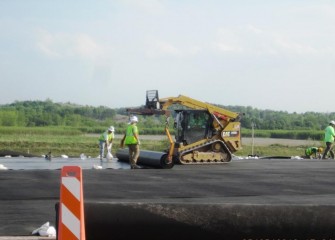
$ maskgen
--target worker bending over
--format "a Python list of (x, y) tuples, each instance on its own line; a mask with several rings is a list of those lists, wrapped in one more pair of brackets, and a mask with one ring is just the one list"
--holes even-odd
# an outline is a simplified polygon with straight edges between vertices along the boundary
[(99, 138), (100, 157), (100, 160), (102, 160), (105, 155), (105, 148), (107, 148), (107, 153), (111, 153), (112, 145), (114, 138), (114, 132), (115, 130), (113, 126), (110, 126), (104, 133), (103, 132)]
[(305, 150), (305, 158), (313, 159), (311, 158), (317, 159), (321, 159), (322, 155), (322, 153), (323, 149), (320, 147), (310, 147)]

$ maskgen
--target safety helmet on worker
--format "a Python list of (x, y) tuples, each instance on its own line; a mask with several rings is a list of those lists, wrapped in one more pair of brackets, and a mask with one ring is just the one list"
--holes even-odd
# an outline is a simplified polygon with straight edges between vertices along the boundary
[(110, 126), (108, 129), (108, 131), (114, 132), (115, 130), (113, 126)]
[(320, 153), (323, 152), (323, 148), (321, 147), (319, 147), (317, 151)]
[(332, 121), (331, 119), (330, 124), (335, 125), (335, 121), (333, 119)]
[(130, 121), (131, 123), (138, 122), (138, 120), (137, 116), (132, 116), (130, 119)]

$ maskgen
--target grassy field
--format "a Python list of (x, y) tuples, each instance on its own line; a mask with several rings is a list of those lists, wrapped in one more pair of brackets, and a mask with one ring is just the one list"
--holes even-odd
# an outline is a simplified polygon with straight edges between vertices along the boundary
[[(50, 150), (53, 156), (57, 157), (63, 154), (73, 157), (79, 157), (82, 152), (88, 156), (95, 157), (99, 155), (98, 138), (98, 134), (84, 134), (78, 131), (72, 129), (36, 128), (0, 128), (0, 155), (7, 155), (8, 152), (18, 152), (24, 155), (29, 154), (36, 156), (46, 155)], [(300, 156), (304, 154), (305, 148), (312, 146), (323, 146), (323, 142), (311, 141), (307, 140), (303, 141), (279, 139), (277, 141), (272, 138), (255, 138), (253, 150), (251, 141), (242, 141), (243, 150), (236, 152), (235, 155), (242, 156), (247, 156), (253, 153), (260, 156)], [(157, 151), (163, 151), (167, 149), (169, 145), (165, 136), (151, 136), (141, 135), (141, 149)], [(112, 152), (115, 153), (119, 147), (122, 135), (116, 135)]]
[[(0, 135), (0, 155), (7, 155), (11, 152), (17, 152), (26, 155), (41, 156), (46, 154), (51, 150), (52, 155), (56, 157), (64, 154), (73, 157), (79, 157), (81, 153), (83, 153), (88, 156), (97, 157), (99, 154), (98, 135), (86, 134), (75, 135), (57, 134), (48, 135), (40, 134), (24, 134), (20, 135)], [(141, 148), (156, 151), (161, 151), (167, 148), (168, 144), (167, 140), (151, 140), (147, 139), (145, 140), (141, 140)], [(114, 141), (112, 151), (113, 155), (120, 146), (121, 137), (117, 136)]]

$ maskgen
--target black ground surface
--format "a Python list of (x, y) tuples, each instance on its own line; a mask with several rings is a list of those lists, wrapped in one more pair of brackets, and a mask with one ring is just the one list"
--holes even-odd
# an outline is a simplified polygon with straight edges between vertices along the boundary
[[(235, 161), (223, 165), (185, 166), (177, 165), (172, 169), (149, 169), (131, 170), (127, 169), (83, 170), (86, 228), (87, 239), (115, 239), (129, 239), (135, 237), (139, 239), (263, 239), (328, 239), (335, 238), (335, 160), (248, 159)], [(0, 172), (0, 236), (30, 235), (33, 230), (48, 221), (55, 227), (55, 205), (59, 200), (60, 178), (60, 170), (9, 170)]]

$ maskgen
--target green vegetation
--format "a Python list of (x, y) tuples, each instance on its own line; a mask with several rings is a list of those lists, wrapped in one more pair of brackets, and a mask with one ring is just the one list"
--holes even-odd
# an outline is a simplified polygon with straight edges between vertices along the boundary
[[(26, 131), (22, 129), (29, 127), (29, 131), (36, 131), (32, 128), (49, 127), (47, 130), (35, 130), (43, 132), (43, 131), (50, 132), (51, 127), (58, 128), (74, 131), (79, 131), (83, 133), (94, 133), (98, 134), (104, 131), (108, 126), (112, 125), (116, 128), (116, 133), (122, 133), (126, 127), (128, 120), (128, 115), (125, 109), (111, 109), (107, 107), (99, 106), (101, 107), (81, 106), (69, 103), (64, 104), (60, 103), (54, 103), (50, 100), (44, 101), (32, 101), (16, 102), (12, 104), (0, 105), (0, 127), (18, 127), (22, 131)], [(146, 117), (140, 116), (139, 126), (142, 134), (164, 134), (164, 125), (165, 121), (163, 116), (153, 117)], [(18, 129), (13, 130), (17, 131)]]
[(251, 107), (231, 106), (224, 107), (236, 112), (244, 113), (241, 122), (243, 127), (248, 129), (252, 129), (252, 123), (255, 124), (257, 129), (272, 130), (322, 130), (328, 125), (329, 121), (335, 119), (335, 112), (325, 113), (310, 112), (300, 113), (289, 113), (284, 111), (262, 110), (256, 109)]
[[(314, 140), (318, 141), (323, 139), (324, 135), (324, 130), (262, 130), (256, 129), (254, 132), (254, 137), (269, 138), (293, 139), (310, 140)], [(251, 137), (252, 135), (252, 130), (248, 129), (242, 129), (242, 136), (245, 137)]]
[[(88, 106), (84, 106), (68, 103), (54, 103), (49, 99), (45, 101), (29, 101), (17, 102), (10, 104), (0, 105), (0, 126), (32, 127), (51, 126), (65, 126), (79, 128), (81, 131), (99, 133), (101, 129), (113, 124), (121, 130), (126, 125), (127, 117), (127, 113), (125, 108), (113, 109), (102, 106), (96, 107)], [(255, 124), (255, 129), (262, 130), (271, 130), (275, 131), (280, 130), (293, 130), (310, 132), (311, 131), (322, 131), (328, 124), (329, 120), (335, 119), (335, 112), (325, 113), (308, 112), (299, 114), (297, 113), (290, 113), (282, 111), (261, 110), (250, 107), (232, 106), (217, 105), (223, 108), (233, 111), (243, 113), (241, 123), (243, 129), (251, 129), (253, 124)], [(161, 134), (164, 123), (164, 116), (154, 117), (146, 117), (140, 116), (140, 127), (148, 134)], [(306, 135), (300, 136), (295, 136), (303, 139)]]
[[(99, 134), (87, 134), (73, 128), (35, 127), (20, 128), (12, 127), (0, 127), (0, 153), (8, 151), (17, 152), (23, 154), (30, 154), (36, 156), (41, 156), (51, 151), (53, 156), (59, 156), (63, 154), (73, 157), (79, 157), (82, 152), (87, 156), (96, 157), (99, 155), (98, 138)], [(274, 144), (276, 145), (255, 146), (254, 149), (255, 154), (262, 156), (297, 156), (303, 155), (304, 151), (308, 146), (293, 146)], [(157, 151), (163, 151), (168, 149), (169, 144), (167, 140), (145, 140), (141, 139), (141, 149)], [(243, 149), (235, 154), (237, 155), (246, 156), (252, 153), (251, 145), (243, 145)], [(120, 146), (121, 135), (117, 135), (113, 145), (113, 155)]]
[(50, 99), (45, 101), (34, 101), (14, 102), (16, 103), (1, 106), (0, 111), (0, 126), (24, 126), (28, 127), (33, 126), (96, 126), (99, 122), (103, 124), (106, 120), (112, 119), (116, 114), (115, 110), (105, 107), (100, 107), (80, 106), (68, 103), (66, 104), (53, 103)]
[[(78, 156), (82, 153), (91, 156), (98, 156), (98, 149), (97, 138), (108, 126), (113, 125), (116, 130), (116, 134), (123, 134), (128, 122), (128, 115), (125, 108), (113, 109), (102, 106), (96, 107), (84, 106), (68, 103), (54, 103), (49, 99), (45, 101), (29, 101), (17, 102), (0, 106), (0, 151), (15, 151), (33, 154), (39, 156), (50, 151), (56, 156), (62, 154), (73, 156)], [(318, 141), (323, 138), (323, 130), (328, 124), (329, 120), (335, 119), (335, 113), (320, 113), (310, 112), (298, 114), (280, 111), (260, 110), (249, 107), (217, 105), (232, 111), (244, 113), (241, 121), (243, 137), (252, 137), (251, 125), (255, 124), (254, 137), (314, 140)], [(165, 116), (140, 116), (139, 127), (141, 134), (164, 135)], [(305, 147), (276, 146), (257, 147), (257, 154), (264, 155), (301, 155)], [(168, 145), (167, 141), (142, 141), (142, 149), (157, 150), (161, 151), (166, 149)], [(251, 153), (251, 146), (243, 145), (244, 149), (237, 154), (241, 155), (247, 155)], [(113, 148), (117, 150), (119, 142), (117, 138)], [(170, 130), (173, 135), (172, 119), (171, 118)]]
[[(0, 127), (0, 153), (7, 151), (18, 152), (24, 154), (30, 154), (36, 156), (44, 155), (50, 151), (51, 151), (53, 156), (59, 156), (63, 154), (73, 157), (78, 157), (82, 153), (88, 156), (95, 157), (99, 155), (98, 138), (99, 135), (95, 134), (84, 134), (75, 129), (67, 128), (49, 128), (51, 127), (29, 128)], [(159, 151), (166, 149), (168, 145), (167, 141), (142, 140), (141, 143), (143, 149), (147, 149)], [(120, 139), (116, 138), (114, 143), (112, 152), (115, 153), (116, 149), (119, 148)]]

